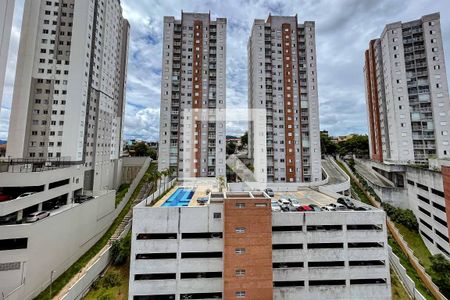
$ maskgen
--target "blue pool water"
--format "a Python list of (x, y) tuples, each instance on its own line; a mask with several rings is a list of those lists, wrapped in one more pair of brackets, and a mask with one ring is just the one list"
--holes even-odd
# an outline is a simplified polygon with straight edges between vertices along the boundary
[(190, 189), (184, 188), (178, 188), (161, 206), (165, 207), (170, 206), (188, 206), (189, 203), (192, 198), (194, 191)]

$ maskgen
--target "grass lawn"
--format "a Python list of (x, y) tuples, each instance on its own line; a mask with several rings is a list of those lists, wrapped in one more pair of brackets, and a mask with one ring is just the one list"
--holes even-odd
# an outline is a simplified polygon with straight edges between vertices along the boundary
[[(106, 271), (103, 278), (98, 279), (97, 289), (91, 289), (87, 295), (82, 299), (89, 300), (111, 300), (109, 299), (126, 300), (128, 297), (129, 269), (129, 260), (126, 265), (120, 266), (110, 266)], [(111, 287), (104, 286), (104, 278), (112, 274), (117, 274), (120, 281), (119, 285)]]
[(391, 267), (390, 273), (391, 275), (391, 285), (392, 299), (395, 300), (409, 300), (411, 299), (405, 288), (402, 284), (400, 280), (397, 275)]
[[(127, 213), (128, 213), (132, 206), (133, 201), (138, 195), (144, 183), (144, 180), (141, 180), (130, 198), (130, 200), (125, 206), (121, 212), (104, 235), (100, 239), (96, 244), (95, 244), (61, 275), (53, 282), (52, 289), (52, 296), (56, 295), (87, 263), (101, 251), (108, 242), (111, 237)], [(48, 287), (38, 295), (34, 300), (40, 300), (49, 299), (50, 291)], [(146, 172), (155, 172), (157, 168), (157, 164), (153, 161), (149, 166)]]
[(119, 188), (116, 193), (115, 203), (116, 207), (121, 202), (125, 195), (128, 191), (130, 184), (121, 184)]
[(403, 267), (405, 268), (408, 275), (415, 283), (416, 287), (420, 292), (426, 299), (431, 300), (435, 299), (435, 298), (428, 290), (424, 285), (421, 280), (417, 273), (400, 247), (395, 241), (393, 238), (389, 237), (388, 240), (389, 245), (391, 246), (394, 253), (398, 256)]
[(418, 258), (420, 263), (424, 266), (427, 271), (431, 267), (431, 263), (430, 258), (431, 254), (425, 245), (419, 233), (411, 231), (403, 225), (396, 223), (396, 226), (409, 246), (414, 252), (415, 256)]

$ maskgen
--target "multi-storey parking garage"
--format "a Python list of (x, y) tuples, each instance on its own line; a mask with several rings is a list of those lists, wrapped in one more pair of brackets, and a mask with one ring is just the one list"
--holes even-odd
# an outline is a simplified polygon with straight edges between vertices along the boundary
[[(384, 212), (355, 201), (358, 206), (366, 206), (366, 211), (353, 210), (334, 212), (271, 212), (271, 198), (260, 192), (212, 193), (205, 206), (164, 207), (146, 207), (143, 202), (134, 209), (129, 294), (129, 299), (363, 299), (390, 299), (390, 283), (385, 216)], [(304, 194), (326, 203), (336, 200), (332, 197), (313, 191)]]

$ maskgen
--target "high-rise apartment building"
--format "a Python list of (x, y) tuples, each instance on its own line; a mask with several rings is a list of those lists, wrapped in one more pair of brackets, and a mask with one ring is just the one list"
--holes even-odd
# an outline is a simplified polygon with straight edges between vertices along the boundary
[(210, 13), (182, 13), (181, 20), (177, 20), (173, 17), (165, 17), (164, 21), (160, 121), (160, 136), (158, 166), (159, 170), (171, 168), (179, 178), (199, 177), (210, 177), (225, 176), (225, 120), (224, 115), (226, 91), (226, 18), (211, 20)]
[(129, 24), (122, 16), (120, 0), (92, 0), (88, 1), (66, 0), (26, 0), (22, 26), (10, 122), (7, 155), (13, 158), (36, 158), (49, 159), (58, 158), (83, 164), (85, 168), (85, 189), (96, 191), (113, 188), (112, 178), (121, 149), (122, 129), (123, 123), (125, 79), (126, 78)]
[(7, 62), (8, 56), (9, 44), (12, 27), (12, 23), (14, 11), (15, 0), (4, 0), (0, 2), (0, 111), (3, 95), (3, 88), (5, 79)]
[(248, 93), (250, 114), (249, 145), (249, 154), (253, 160), (256, 180), (260, 182), (312, 182), (322, 180), (321, 163), (319, 117), (315, 39), (315, 23), (307, 21), (302, 24), (297, 22), (297, 17), (269, 16), (267, 20), (255, 20), (252, 29), (248, 44)]
[(404, 163), (410, 162), (421, 163), (425, 162), (431, 157), (445, 158), (450, 156), (450, 120), (449, 116), (450, 106), (439, 13), (424, 16), (420, 19), (404, 23), (398, 22), (386, 25), (381, 37), (370, 42), (369, 47), (365, 54), (365, 65), (364, 69), (366, 85), (366, 92), (370, 138), (369, 137), (371, 158), (378, 161), (390, 161)]

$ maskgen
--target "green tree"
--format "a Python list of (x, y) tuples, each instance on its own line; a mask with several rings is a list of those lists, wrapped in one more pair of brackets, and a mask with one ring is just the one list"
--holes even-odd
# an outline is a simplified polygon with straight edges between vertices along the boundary
[(226, 147), (226, 153), (229, 155), (234, 154), (236, 150), (236, 143), (232, 142), (227, 142)]
[(329, 135), (323, 132), (320, 133), (321, 143), (321, 151), (323, 154), (332, 155), (336, 154), (337, 149), (337, 145), (336, 144), (329, 136)]
[(149, 148), (148, 153), (148, 157), (149, 155), (151, 159), (156, 160), (157, 160), (157, 151), (153, 148)]
[(134, 152), (135, 150), (135, 156), (149, 156), (150, 152), (150, 147), (144, 142), (137, 142), (133, 147)]
[(441, 292), (445, 297), (449, 298), (450, 294), (450, 262), (442, 254), (438, 254), (431, 257), (431, 268), (434, 273), (433, 280), (439, 288)]
[(355, 135), (350, 138), (346, 140), (338, 142), (337, 146), (337, 150), (340, 155), (343, 156), (350, 154), (352, 154), (362, 156), (368, 156), (369, 154), (369, 147), (368, 136), (366, 135)]
[(240, 137), (241, 143), (244, 146), (248, 145), (248, 133), (247, 131)]

